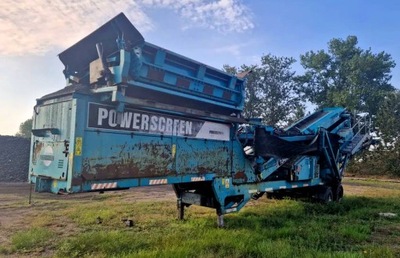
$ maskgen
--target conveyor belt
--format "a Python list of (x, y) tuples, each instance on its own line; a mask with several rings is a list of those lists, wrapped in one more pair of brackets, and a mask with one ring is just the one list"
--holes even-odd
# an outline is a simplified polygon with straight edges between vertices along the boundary
[[(294, 156), (300, 155), (318, 150), (318, 140), (310, 141), (311, 140), (303, 141), (299, 141), (293, 142), (287, 141), (277, 136), (268, 134), (262, 129), (258, 129), (256, 132), (255, 148), (256, 154), (265, 157), (290, 158)], [(315, 136), (318, 137), (318, 135)]]
[(306, 130), (309, 126), (318, 120), (322, 117), (329, 113), (329, 112), (322, 110), (319, 111), (314, 113), (307, 117), (295, 124), (291, 126), (288, 130), (289, 131), (294, 128), (295, 128), (298, 130), (302, 131)]

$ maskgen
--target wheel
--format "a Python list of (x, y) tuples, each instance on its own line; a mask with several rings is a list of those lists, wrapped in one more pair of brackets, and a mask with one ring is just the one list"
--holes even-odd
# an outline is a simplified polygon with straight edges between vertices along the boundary
[(334, 200), (332, 188), (328, 186), (326, 186), (321, 188), (318, 195), (318, 199), (321, 203), (325, 203), (326, 204), (332, 202)]
[(334, 201), (339, 202), (343, 199), (344, 191), (342, 184), (339, 184), (336, 188), (336, 190), (334, 196)]

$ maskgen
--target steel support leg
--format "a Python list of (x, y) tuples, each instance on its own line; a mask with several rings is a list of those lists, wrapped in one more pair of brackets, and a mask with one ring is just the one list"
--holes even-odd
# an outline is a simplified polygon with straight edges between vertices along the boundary
[(182, 200), (183, 199), (179, 198), (178, 197), (177, 202), (178, 218), (179, 220), (183, 220), (184, 218), (184, 206), (182, 202)]
[(222, 214), (217, 214), (217, 223), (218, 227), (223, 228), (224, 226), (224, 218)]

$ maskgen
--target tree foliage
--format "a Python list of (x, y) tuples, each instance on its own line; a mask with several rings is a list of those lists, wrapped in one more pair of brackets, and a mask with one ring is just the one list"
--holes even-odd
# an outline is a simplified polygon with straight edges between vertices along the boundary
[(371, 49), (364, 50), (357, 46), (358, 42), (357, 37), (353, 36), (348, 36), (345, 40), (334, 38), (328, 44), (328, 51), (320, 50), (316, 52), (310, 51), (301, 56), (301, 63), (305, 70), (305, 74), (295, 78), (301, 86), (301, 91), (306, 99), (320, 107), (331, 106), (344, 106), (351, 110), (364, 111), (374, 114), (377, 113), (380, 105), (384, 99), (385, 94), (394, 90), (394, 87), (390, 84), (391, 74), (391, 69), (396, 65), (389, 54), (382, 52), (376, 54), (372, 53)]
[(378, 129), (377, 133), (382, 139), (386, 146), (380, 146), (375, 151), (362, 154), (362, 162), (355, 162), (348, 168), (352, 172), (358, 172), (362, 174), (400, 175), (400, 149), (398, 145), (400, 138), (400, 95), (390, 83), (391, 77), (391, 69), (395, 67), (395, 63), (390, 55), (384, 52), (374, 53), (370, 49), (364, 50), (359, 47), (357, 37), (350, 36), (345, 39), (332, 39), (328, 44), (328, 50), (310, 51), (301, 56), (301, 64), (305, 70), (304, 74), (295, 78), (299, 85), (300, 92), (305, 98), (319, 107), (336, 106), (342, 106), (352, 111), (368, 112), (373, 116)]
[(380, 137), (382, 138), (384, 146), (386, 150), (393, 150), (400, 151), (400, 104), (400, 91), (397, 90), (386, 95), (381, 105), (376, 117), (375, 121), (376, 125), (379, 130)]
[(351, 35), (345, 39), (335, 38), (329, 41), (327, 50), (310, 51), (300, 56), (301, 64), (305, 70), (302, 75), (296, 76), (292, 69), (294, 58), (278, 57), (269, 54), (261, 57), (261, 64), (250, 66), (243, 65), (239, 68), (224, 66), (225, 70), (233, 74), (244, 71), (253, 70), (247, 77), (244, 117), (262, 117), (264, 124), (281, 125), (296, 120), (304, 115), (304, 101), (308, 101), (320, 108), (324, 107), (341, 106), (356, 112), (367, 112), (374, 116), (375, 124), (379, 129), (377, 133), (383, 140), (384, 145), (379, 146), (372, 152), (365, 152), (361, 157), (363, 162), (353, 162), (349, 169), (353, 172), (357, 171), (364, 174), (400, 176), (400, 93), (390, 84), (392, 68), (396, 66), (390, 54), (383, 52), (375, 53), (370, 49), (363, 49), (359, 47), (357, 37)]
[(292, 120), (304, 116), (304, 106), (301, 102), (300, 98), (296, 93), (296, 84), (294, 80), (295, 73), (292, 69), (292, 65), (296, 61), (292, 58), (284, 57), (279, 57), (269, 54), (261, 56), (261, 64), (252, 66), (242, 65), (239, 69), (225, 65), (224, 68), (227, 72), (234, 73), (251, 70), (252, 72), (247, 75), (245, 107), (243, 115), (248, 118), (253, 117), (258, 117), (262, 118), (263, 122), (270, 125), (282, 125), (286, 124)]
[(16, 134), (17, 137), (30, 138), (31, 138), (32, 123), (32, 119), (27, 119), (26, 121), (21, 123), (19, 127), (19, 130)]
[(260, 90), (257, 83), (258, 77), (258, 73), (254, 71), (258, 66), (250, 66), (243, 64), (238, 68), (228, 65), (224, 65), (223, 69), (227, 72), (231, 74), (237, 74), (241, 72), (250, 72), (246, 76), (245, 95), (245, 99), (244, 110), (242, 116), (248, 118), (261, 117), (262, 112), (262, 108), (261, 104), (262, 100), (260, 97)]

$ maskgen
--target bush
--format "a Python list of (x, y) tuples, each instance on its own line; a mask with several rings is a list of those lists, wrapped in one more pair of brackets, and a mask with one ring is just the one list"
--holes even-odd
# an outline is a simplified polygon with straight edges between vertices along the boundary
[(347, 171), (352, 174), (361, 175), (387, 176), (390, 177), (400, 177), (400, 147), (394, 147), (390, 149), (378, 149), (374, 151), (370, 151), (366, 152), (352, 160), (348, 166)]

